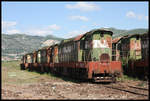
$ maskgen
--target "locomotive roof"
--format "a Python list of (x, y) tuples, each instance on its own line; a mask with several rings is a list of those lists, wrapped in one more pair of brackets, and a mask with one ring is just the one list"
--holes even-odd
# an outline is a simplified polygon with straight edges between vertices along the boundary
[(146, 32), (140, 35), (143, 36), (147, 35), (148, 37), (149, 33), (150, 32)]
[[(112, 31), (101, 29), (94, 29), (86, 33), (89, 34), (93, 34), (94, 32), (111, 32), (108, 34), (111, 34), (112, 36), (113, 32)], [(104, 33), (104, 34), (105, 34), (106, 33)]]
[[(93, 34), (94, 32), (110, 32), (106, 34), (108, 34), (112, 35), (114, 33), (112, 31), (108, 31), (103, 29), (94, 29), (90, 31), (85, 33), (72, 38), (68, 39), (62, 40), (60, 44), (63, 43), (65, 43), (73, 41), (79, 41), (80, 40), (87, 35)], [(106, 33), (104, 33), (104, 34), (105, 34)]]
[[(83, 35), (80, 39), (87, 35), (90, 35), (96, 32), (108, 32), (110, 32), (106, 34), (110, 34), (112, 37), (113, 33), (114, 32), (102, 29), (94, 29), (90, 31), (85, 33), (84, 35), (83, 33)], [(106, 33), (102, 33), (104, 34)]]

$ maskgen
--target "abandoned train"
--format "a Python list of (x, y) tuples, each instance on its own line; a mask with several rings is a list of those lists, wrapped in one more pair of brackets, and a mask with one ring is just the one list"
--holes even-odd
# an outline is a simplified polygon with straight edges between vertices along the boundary
[(115, 61), (122, 61), (122, 64), (124, 73), (132, 76), (141, 77), (148, 77), (149, 63), (149, 42), (148, 31), (147, 33), (141, 34), (125, 35), (127, 36), (118, 37), (114, 39), (113, 38), (112, 50), (113, 48), (112, 55), (113, 53), (112, 58)]
[(122, 65), (121, 61), (112, 61), (112, 38), (113, 32), (100, 29), (95, 29), (73, 38), (62, 40), (59, 44), (55, 44), (51, 46), (45, 47), (36, 51), (32, 53), (25, 54), (22, 59), (21, 68), (21, 69), (38, 70), (36, 71), (46, 72), (50, 72), (68, 76), (71, 77), (83, 79), (90, 79), (96, 82), (98, 81), (107, 82), (115, 81), (116, 77), (121, 76), (122, 74)]

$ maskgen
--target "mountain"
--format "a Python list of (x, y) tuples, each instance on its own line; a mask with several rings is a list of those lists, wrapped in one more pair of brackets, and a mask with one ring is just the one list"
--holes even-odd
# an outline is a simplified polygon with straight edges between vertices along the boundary
[(113, 32), (114, 34), (113, 33), (113, 38), (122, 36), (127, 35), (128, 35), (131, 34), (129, 35), (134, 34), (142, 34), (149, 31), (148, 30), (148, 29), (141, 28), (128, 30), (118, 29), (112, 27), (110, 28), (100, 28), (103, 29), (108, 30)]
[(55, 42), (56, 41), (57, 43), (61, 41), (64, 38), (60, 38), (50, 35), (44, 37), (42, 36), (34, 36), (23, 34), (14, 34), (10, 35), (6, 34), (2, 34), (2, 41), (1, 39), (2, 44), (1, 49), (2, 47), (2, 56), (3, 60), (5, 57), (6, 59), (10, 58), (14, 59), (15, 58), (20, 58), (23, 54), (34, 51), (35, 50), (37, 50), (42, 47), (48, 45), (48, 44), (47, 40), (51, 40)]

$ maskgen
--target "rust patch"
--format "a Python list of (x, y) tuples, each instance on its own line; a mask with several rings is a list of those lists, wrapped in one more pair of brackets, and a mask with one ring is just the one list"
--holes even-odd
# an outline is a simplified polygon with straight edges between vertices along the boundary
[(84, 34), (83, 34), (81, 35), (80, 35), (74, 38), (74, 41), (77, 41), (81, 39)]
[(100, 61), (101, 63), (108, 62), (106, 63), (110, 62), (110, 56), (107, 54), (102, 54), (100, 57)]
[(106, 38), (109, 48), (112, 48), (112, 38), (110, 37), (106, 37)]

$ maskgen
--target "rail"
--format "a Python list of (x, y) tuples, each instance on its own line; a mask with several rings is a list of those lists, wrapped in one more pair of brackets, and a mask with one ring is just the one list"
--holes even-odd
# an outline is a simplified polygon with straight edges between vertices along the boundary
[[(103, 86), (107, 88), (116, 89), (116, 90), (124, 91), (125, 92), (131, 93), (136, 95), (148, 96), (148, 94), (143, 94), (143, 93), (141, 93), (141, 90), (148, 92), (149, 90), (145, 88), (139, 88), (139, 87), (135, 87), (135, 86), (127, 86), (127, 87), (123, 87), (123, 88), (119, 87), (118, 86), (116, 87), (115, 86)], [(137, 90), (140, 90), (139, 92)], [(128, 88), (128, 89), (127, 88)], [(130, 89), (130, 90), (129, 90)], [(139, 93), (140, 92), (140, 93)]]

